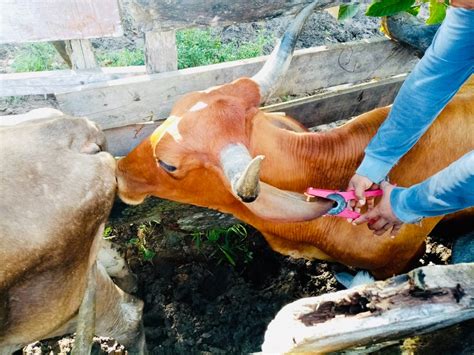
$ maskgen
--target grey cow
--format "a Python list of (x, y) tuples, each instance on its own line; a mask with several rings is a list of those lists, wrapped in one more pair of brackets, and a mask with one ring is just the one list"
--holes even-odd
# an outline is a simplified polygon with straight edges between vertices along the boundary
[[(90, 352), (90, 340), (93, 334), (113, 337), (137, 353), (144, 353), (144, 338), (141, 319), (143, 303), (115, 285), (110, 276), (129, 278), (128, 269), (120, 255), (101, 238), (105, 222), (112, 206), (116, 190), (115, 159), (103, 150), (106, 138), (96, 125), (86, 119), (69, 117), (56, 110), (38, 110), (39, 116), (48, 117), (10, 126), (0, 126), (0, 336), (0, 354), (8, 354), (33, 341), (77, 331), (75, 351), (80, 354)], [(30, 113), (25, 118), (38, 118), (38, 114)]]

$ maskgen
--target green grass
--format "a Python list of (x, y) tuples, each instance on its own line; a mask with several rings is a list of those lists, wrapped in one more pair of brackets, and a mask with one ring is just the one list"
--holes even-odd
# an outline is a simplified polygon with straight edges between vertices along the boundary
[(32, 43), (34, 44), (29, 44), (22, 47), (12, 63), (12, 69), (16, 72), (22, 72), (41, 71), (59, 69), (63, 69), (67, 67), (60, 56), (56, 51), (53, 45), (49, 43)]
[(245, 43), (238, 45), (236, 42), (224, 43), (208, 29), (185, 29), (177, 32), (178, 64), (179, 69), (224, 62), (254, 57), (262, 55), (264, 46), (273, 40), (270, 36), (266, 36), (261, 32), (255, 42)]
[(248, 235), (245, 225), (237, 224), (227, 228), (218, 228), (209, 230), (206, 233), (198, 232), (193, 233), (193, 240), (198, 250), (202, 250), (207, 245), (211, 250), (209, 257), (217, 259), (218, 264), (225, 262), (235, 267), (237, 264), (249, 262), (254, 258), (249, 246)]
[(96, 55), (99, 65), (103, 67), (131, 66), (135, 66), (144, 65), (144, 53), (143, 49), (138, 49), (130, 50), (125, 48), (121, 50), (108, 52), (100, 53)]
[[(224, 62), (254, 57), (262, 55), (264, 46), (272, 42), (274, 37), (266, 35), (262, 32), (258, 35), (256, 40), (250, 43), (240, 43), (236, 42), (225, 43), (209, 29), (194, 29), (177, 30), (176, 37), (178, 56), (178, 68), (180, 69)], [(26, 45), (18, 52), (12, 64), (13, 71), (18, 72), (39, 71), (61, 69), (65, 69), (66, 65), (51, 43), (35, 43)], [(144, 65), (144, 49), (137, 49), (131, 50), (125, 49), (105, 52), (97, 51), (96, 55), (99, 65), (104, 67)]]

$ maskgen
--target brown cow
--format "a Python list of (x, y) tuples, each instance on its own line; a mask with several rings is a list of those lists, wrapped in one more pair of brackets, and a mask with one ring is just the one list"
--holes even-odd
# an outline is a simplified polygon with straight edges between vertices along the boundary
[[(115, 160), (111, 155), (101, 151), (105, 143), (104, 135), (96, 125), (85, 119), (62, 116), (60, 112), (54, 110), (48, 114), (39, 109), (43, 117), (48, 115), (53, 117), (0, 128), (0, 159), (1, 163), (0, 186), (0, 348), (0, 354), (9, 354), (33, 341), (74, 332), (77, 326), (76, 353), (87, 353), (90, 349), (90, 339), (94, 333), (94, 317), (96, 334), (110, 336), (140, 352), (144, 345), (141, 323), (142, 302), (119, 289), (112, 281), (109, 274), (119, 277), (126, 277), (123, 261), (109, 245), (103, 245), (102, 233), (116, 193)], [(33, 118), (34, 114), (28, 114), (24, 118)], [(98, 253), (100, 261), (96, 262)]]
[[(149, 137), (118, 163), (119, 196), (127, 203), (138, 204), (149, 195), (207, 207), (230, 213), (260, 230), (273, 249), (283, 254), (313, 259), (334, 260), (345, 264), (370, 270), (378, 279), (405, 271), (423, 250), (425, 238), (442, 217), (427, 218), (417, 225), (405, 225), (397, 237), (392, 239), (388, 234), (376, 238), (366, 226), (354, 226), (337, 217), (320, 218), (332, 205), (326, 200), (307, 203), (301, 193), (309, 186), (330, 189), (344, 189), (363, 156), (363, 150), (387, 115), (389, 107), (380, 108), (359, 116), (340, 128), (326, 133), (308, 133), (293, 119), (260, 111), (259, 104), (270, 94), (289, 63), (291, 42), (296, 36), (297, 30), (289, 30), (262, 69), (252, 78), (241, 78), (229, 84), (186, 95), (176, 103), (169, 118)], [(467, 89), (457, 95), (418, 143), (391, 172), (391, 181), (401, 186), (409, 186), (425, 179), (474, 148), (472, 135), (465, 132), (474, 132), (474, 90)], [(293, 27), (301, 26), (297, 20)]]

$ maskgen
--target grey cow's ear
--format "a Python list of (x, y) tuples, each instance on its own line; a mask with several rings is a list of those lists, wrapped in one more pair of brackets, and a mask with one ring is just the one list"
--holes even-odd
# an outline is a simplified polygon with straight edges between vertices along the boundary
[(103, 149), (103, 148), (100, 144), (90, 142), (86, 144), (81, 148), (80, 152), (84, 154), (96, 154), (102, 151)]

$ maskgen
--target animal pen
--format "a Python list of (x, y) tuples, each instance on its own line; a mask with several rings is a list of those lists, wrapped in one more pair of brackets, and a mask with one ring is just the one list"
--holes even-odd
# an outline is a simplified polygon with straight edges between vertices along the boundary
[[(60, 110), (69, 115), (86, 117), (98, 123), (106, 134), (109, 152), (116, 156), (124, 156), (166, 119), (174, 102), (188, 92), (202, 90), (246, 76), (250, 77), (260, 69), (266, 58), (260, 57), (186, 69), (177, 70), (176, 31), (182, 28), (230, 24), (236, 22), (248, 22), (295, 13), (311, 0), (271, 1), (262, 6), (262, 2), (216, 0), (205, 2), (195, 0), (171, 1), (124, 0), (119, 4), (114, 0), (31, 1), (25, 0), (0, 0), (0, 43), (14, 43), (43, 41), (52, 42), (71, 69), (29, 73), (0, 74), (0, 96), (55, 95)], [(282, 310), (268, 328), (263, 350), (270, 352), (312, 351), (331, 351), (393, 339), (448, 326), (474, 317), (473, 299), (474, 295), (474, 269), (472, 264), (417, 269), (409, 274), (366, 286), (298, 301)], [(273, 96), (296, 98), (267, 105), (261, 109), (270, 112), (283, 112), (297, 119), (308, 128), (350, 118), (375, 108), (391, 104), (406, 76), (418, 60), (412, 50), (385, 38), (365, 40), (296, 50), (283, 85)], [(145, 34), (145, 66), (104, 68), (98, 66), (90, 39), (122, 36), (122, 29), (119, 5), (127, 7), (137, 25)], [(14, 124), (31, 118), (30, 114), (1, 116), (2, 124)], [(321, 1), (319, 8), (337, 6), (345, 1)], [(402, 305), (396, 309), (387, 308), (385, 303)], [(358, 309), (349, 311), (352, 305)], [(414, 299), (413, 291), (419, 292)]]

